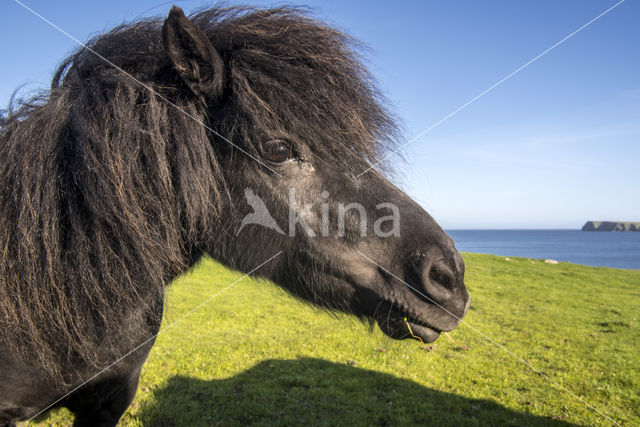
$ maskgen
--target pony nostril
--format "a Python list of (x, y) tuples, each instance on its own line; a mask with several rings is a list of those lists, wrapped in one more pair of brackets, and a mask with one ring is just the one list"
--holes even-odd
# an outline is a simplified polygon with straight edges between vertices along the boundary
[(453, 295), (454, 279), (453, 273), (450, 268), (445, 265), (441, 260), (427, 266), (426, 271), (423, 271), (422, 276), (422, 285), (428, 296), (435, 302), (441, 304), (445, 303), (451, 299)]
[(434, 266), (429, 271), (429, 281), (437, 283), (448, 289), (452, 288), (451, 287), (450, 278), (445, 274), (441, 272), (438, 268)]

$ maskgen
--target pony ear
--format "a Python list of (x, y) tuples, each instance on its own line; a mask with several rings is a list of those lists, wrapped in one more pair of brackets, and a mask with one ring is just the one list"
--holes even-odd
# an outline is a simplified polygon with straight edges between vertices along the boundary
[(165, 50), (172, 61), (177, 72), (193, 93), (215, 103), (221, 99), (224, 93), (224, 63), (221, 57), (204, 32), (186, 17), (181, 8), (173, 6), (163, 25), (162, 31)]

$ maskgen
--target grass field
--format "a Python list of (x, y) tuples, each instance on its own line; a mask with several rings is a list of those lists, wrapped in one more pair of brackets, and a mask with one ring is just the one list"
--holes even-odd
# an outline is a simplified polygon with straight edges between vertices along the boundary
[[(144, 368), (137, 397), (121, 421), (123, 426), (288, 425), (405, 425), (418, 424), (449, 425), (608, 425), (613, 423), (570, 394), (562, 390), (472, 329), (477, 329), (622, 425), (640, 425), (640, 272), (587, 267), (563, 263), (553, 265), (537, 260), (466, 254), (467, 273), (466, 282), (473, 302), (462, 326), (426, 347), (416, 341), (394, 341), (348, 316), (328, 314), (297, 301), (269, 282), (244, 279), (160, 335)], [(207, 259), (178, 280), (170, 288), (164, 322), (165, 326), (242, 276)], [(70, 424), (72, 417), (63, 409), (39, 420), (42, 425)]]

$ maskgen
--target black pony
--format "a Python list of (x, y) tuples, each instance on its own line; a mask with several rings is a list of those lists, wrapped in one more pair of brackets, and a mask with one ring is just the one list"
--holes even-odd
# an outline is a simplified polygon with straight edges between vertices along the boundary
[[(458, 325), (470, 302), (463, 283), (464, 265), (453, 243), (428, 214), (375, 170), (361, 174), (393, 144), (396, 126), (388, 114), (368, 72), (361, 65), (353, 40), (291, 8), (263, 10), (234, 8), (203, 10), (189, 19), (175, 6), (166, 20), (145, 20), (120, 27), (96, 38), (65, 60), (54, 76), (50, 92), (30, 100), (0, 120), (0, 426), (31, 417), (52, 406), (66, 406), (76, 414), (76, 425), (114, 425), (135, 396), (140, 371), (160, 327), (166, 285), (206, 254), (235, 269), (267, 277), (297, 296), (325, 308), (340, 310), (377, 323), (392, 338), (417, 336), (428, 342)], [(379, 218), (371, 228), (366, 218)]]

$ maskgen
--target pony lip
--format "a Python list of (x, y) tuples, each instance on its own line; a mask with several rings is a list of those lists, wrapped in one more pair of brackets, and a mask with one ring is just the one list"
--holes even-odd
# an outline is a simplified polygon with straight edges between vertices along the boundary
[(427, 343), (435, 341), (443, 330), (431, 324), (424, 323), (415, 316), (410, 314), (402, 308), (396, 307), (390, 307), (391, 303), (387, 302), (387, 305), (383, 306), (379, 311), (376, 320), (380, 328), (385, 334), (394, 339), (399, 339), (418, 338)]
[(428, 343), (434, 342), (439, 336), (441, 332), (430, 327), (417, 324), (412, 322), (408, 322), (409, 326), (410, 326), (412, 331), (415, 336), (420, 338), (423, 342)]
[(419, 315), (414, 312), (415, 311), (409, 310), (402, 306), (394, 307), (391, 311), (393, 317), (400, 320), (406, 320), (413, 327), (414, 325), (421, 328), (425, 328), (438, 333), (451, 331), (457, 327), (459, 320), (456, 321), (450, 324), (441, 320), (440, 316), (451, 316), (446, 311), (434, 304), (429, 304), (426, 309), (428, 310), (427, 314), (434, 318), (430, 320), (425, 320), (425, 312), (423, 315)]

